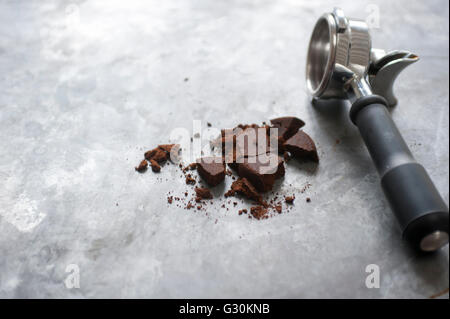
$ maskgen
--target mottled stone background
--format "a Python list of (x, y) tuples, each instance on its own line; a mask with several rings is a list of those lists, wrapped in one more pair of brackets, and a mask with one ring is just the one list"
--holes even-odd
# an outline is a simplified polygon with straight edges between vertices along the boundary
[[(304, 73), (308, 40), (317, 17), (339, 5), (350, 17), (365, 18), (374, 10), (379, 10), (379, 27), (372, 30), (374, 47), (410, 50), (422, 58), (399, 77), (395, 89), (401, 103), (391, 113), (415, 156), (426, 167), (447, 203), (449, 199), (449, 1), (205, 1), (34, 1), (0, 0), (0, 298), (64, 297), (69, 298), (116, 297), (293, 297), (426, 298), (449, 287), (449, 246), (431, 257), (419, 258), (405, 244), (380, 189), (378, 177), (358, 133), (348, 120), (346, 105), (314, 109), (306, 96)], [(167, 141), (166, 135), (175, 127), (192, 128), (192, 120), (210, 121), (215, 127), (232, 127), (238, 123), (261, 122), (279, 115), (295, 115), (307, 121), (305, 129), (316, 140), (322, 161), (315, 171), (310, 165), (289, 165), (284, 183), (277, 188), (281, 194), (298, 193), (292, 212), (259, 222), (220, 208), (219, 201), (208, 207), (209, 216), (167, 205), (167, 192), (181, 194), (187, 188), (175, 167), (165, 167), (159, 179), (152, 172), (140, 175), (133, 170), (146, 149)], [(381, 288), (366, 289), (367, 264), (378, 264), (381, 272)], [(80, 288), (68, 289), (65, 283), (74, 263), (80, 270)], [(299, 192), (308, 181), (312, 186), (304, 195)]]

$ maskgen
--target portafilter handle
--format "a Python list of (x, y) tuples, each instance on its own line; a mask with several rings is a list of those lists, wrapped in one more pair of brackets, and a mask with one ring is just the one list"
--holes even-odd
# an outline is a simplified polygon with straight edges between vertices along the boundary
[(382, 189), (400, 225), (404, 238), (420, 251), (427, 252), (435, 251), (449, 242), (449, 214), (447, 206), (424, 168), (421, 164), (417, 163), (388, 112), (386, 100), (382, 96), (372, 95), (359, 98), (353, 103), (350, 114), (353, 123), (357, 126), (380, 176)]

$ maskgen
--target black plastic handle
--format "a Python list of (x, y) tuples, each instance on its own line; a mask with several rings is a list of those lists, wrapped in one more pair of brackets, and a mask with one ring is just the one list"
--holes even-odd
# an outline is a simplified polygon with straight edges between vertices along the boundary
[(381, 178), (381, 185), (392, 209), (398, 221), (403, 232), (403, 237), (419, 250), (427, 252), (434, 251), (448, 243), (449, 225), (449, 213), (448, 208), (422, 165), (418, 164), (414, 158), (392, 119), (386, 107), (387, 103), (382, 97), (375, 95), (361, 98), (354, 103), (350, 112), (351, 119), (356, 124), (367, 147)]

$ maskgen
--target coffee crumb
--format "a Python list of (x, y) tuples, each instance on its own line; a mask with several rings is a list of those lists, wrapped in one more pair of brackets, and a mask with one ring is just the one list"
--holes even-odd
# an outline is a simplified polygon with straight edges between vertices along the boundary
[(145, 172), (146, 171), (148, 166), (148, 162), (145, 159), (140, 162), (140, 163), (136, 168), (135, 166), (135, 170), (141, 173), (141, 172)]
[(190, 202), (189, 202), (186, 207), (186, 209), (190, 209), (194, 207), (196, 207)]
[(213, 198), (213, 196), (209, 189), (207, 188), (196, 187), (195, 190), (197, 197), (201, 199), (209, 199)]
[(250, 211), (251, 215), (255, 218), (259, 220), (268, 218), (267, 213), (268, 213), (268, 209), (263, 206), (253, 206)]
[(188, 184), (195, 185), (196, 183), (196, 181), (189, 173), (186, 177), (186, 184)]
[(294, 200), (295, 200), (295, 196), (294, 195), (292, 196), (286, 196), (285, 198), (285, 202), (289, 204), (293, 204)]
[(238, 211), (239, 216), (240, 215), (245, 214), (247, 214), (247, 209), (242, 209)]
[(306, 202), (309, 203), (311, 202), (311, 198), (307, 197), (309, 198), (306, 198)]
[(262, 197), (251, 183), (245, 178), (239, 178), (239, 179), (233, 182), (230, 190), (226, 192), (224, 196), (227, 197), (233, 196), (237, 193), (242, 195), (249, 199), (251, 199), (258, 203), (263, 205), (264, 206), (268, 206), (266, 205), (268, 204), (263, 201)]

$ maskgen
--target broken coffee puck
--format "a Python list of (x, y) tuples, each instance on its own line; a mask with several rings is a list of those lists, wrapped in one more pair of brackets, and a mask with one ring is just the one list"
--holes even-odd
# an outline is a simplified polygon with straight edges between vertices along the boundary
[(150, 161), (151, 167), (153, 172), (160, 172), (161, 168), (161, 167), (156, 160), (152, 159), (150, 159)]
[[(271, 120), (271, 127), (265, 123), (261, 125), (254, 124), (246, 125), (241, 124), (232, 129), (222, 129), (220, 137), (210, 143), (214, 155), (206, 156), (184, 167), (181, 163), (177, 166), (182, 170), (181, 179), (184, 175), (186, 184), (196, 185), (197, 181), (193, 171), (197, 169), (198, 174), (209, 186), (215, 186), (223, 182), (227, 174), (233, 181), (230, 190), (223, 194), (227, 197), (238, 194), (253, 201), (258, 205), (249, 210), (250, 218), (263, 219), (270, 217), (269, 211), (281, 214), (284, 210), (281, 201), (277, 200), (278, 194), (267, 202), (262, 198), (263, 193), (272, 190), (276, 180), (286, 175), (284, 165), (291, 157), (300, 158), (306, 158), (318, 161), (317, 151), (314, 143), (310, 137), (299, 129), (305, 125), (302, 120), (294, 117), (282, 117)], [(145, 152), (145, 159), (135, 169), (140, 172), (144, 171), (150, 166), (154, 172), (159, 172), (164, 162), (168, 160), (178, 162), (181, 149), (179, 144), (162, 144), (153, 149)], [(201, 212), (213, 197), (210, 189), (203, 187), (195, 187), (195, 198), (185, 200), (189, 194), (186, 190), (183, 198), (170, 196), (166, 198), (169, 204), (174, 203), (178, 207), (183, 207), (187, 209), (195, 208)], [(284, 197), (286, 204), (292, 204), (295, 199), (294, 195)], [(238, 201), (225, 200), (234, 207), (238, 206)], [(235, 174), (226, 169), (225, 162), (233, 169)], [(240, 209), (239, 214), (247, 214), (247, 209)], [(278, 136), (270, 136), (274, 133), (273, 128), (277, 128)], [(286, 205), (286, 212), (294, 206)], [(195, 134), (193, 138), (200, 138), (200, 134)], [(223, 202), (221, 207), (228, 209)], [(180, 206), (180, 201), (186, 205)], [(308, 197), (306, 202), (311, 202)], [(240, 176), (236, 181), (236, 175)], [(195, 139), (191, 138), (191, 143)], [(270, 144), (275, 141), (275, 145)]]
[(295, 117), (282, 117), (274, 119), (270, 120), (270, 121), (274, 128), (278, 128), (278, 132), (279, 140), (286, 140), (295, 134), (299, 129), (305, 125), (305, 123), (301, 120)]
[(300, 130), (286, 141), (283, 145), (284, 149), (290, 152), (291, 156), (298, 159), (309, 159), (315, 162), (319, 162), (319, 159), (314, 141), (310, 137), (310, 136), (301, 130)]
[(215, 186), (221, 183), (225, 178), (225, 165), (221, 158), (213, 157), (204, 157), (206, 158), (201, 158), (197, 160), (197, 170), (199, 174), (205, 182), (211, 186)]
[(195, 189), (196, 195), (198, 199), (212, 199), (213, 197), (213, 196), (208, 188), (204, 188), (196, 187)]
[(262, 197), (254, 186), (245, 178), (239, 178), (239, 179), (233, 182), (231, 186), (231, 189), (225, 193), (225, 197), (233, 196), (237, 193), (260, 204), (267, 205), (263, 200)]
[(140, 162), (140, 163), (136, 168), (135, 166), (135, 170), (139, 172), (144, 172), (146, 171), (148, 166), (148, 162), (145, 159)]
[(282, 158), (275, 154), (267, 154), (267, 157), (265, 153), (264, 155), (257, 156), (255, 157), (251, 157), (244, 159), (243, 163), (238, 163), (238, 172), (239, 176), (248, 179), (257, 190), (261, 192), (266, 192), (272, 189), (276, 179), (284, 176), (285, 170)]

